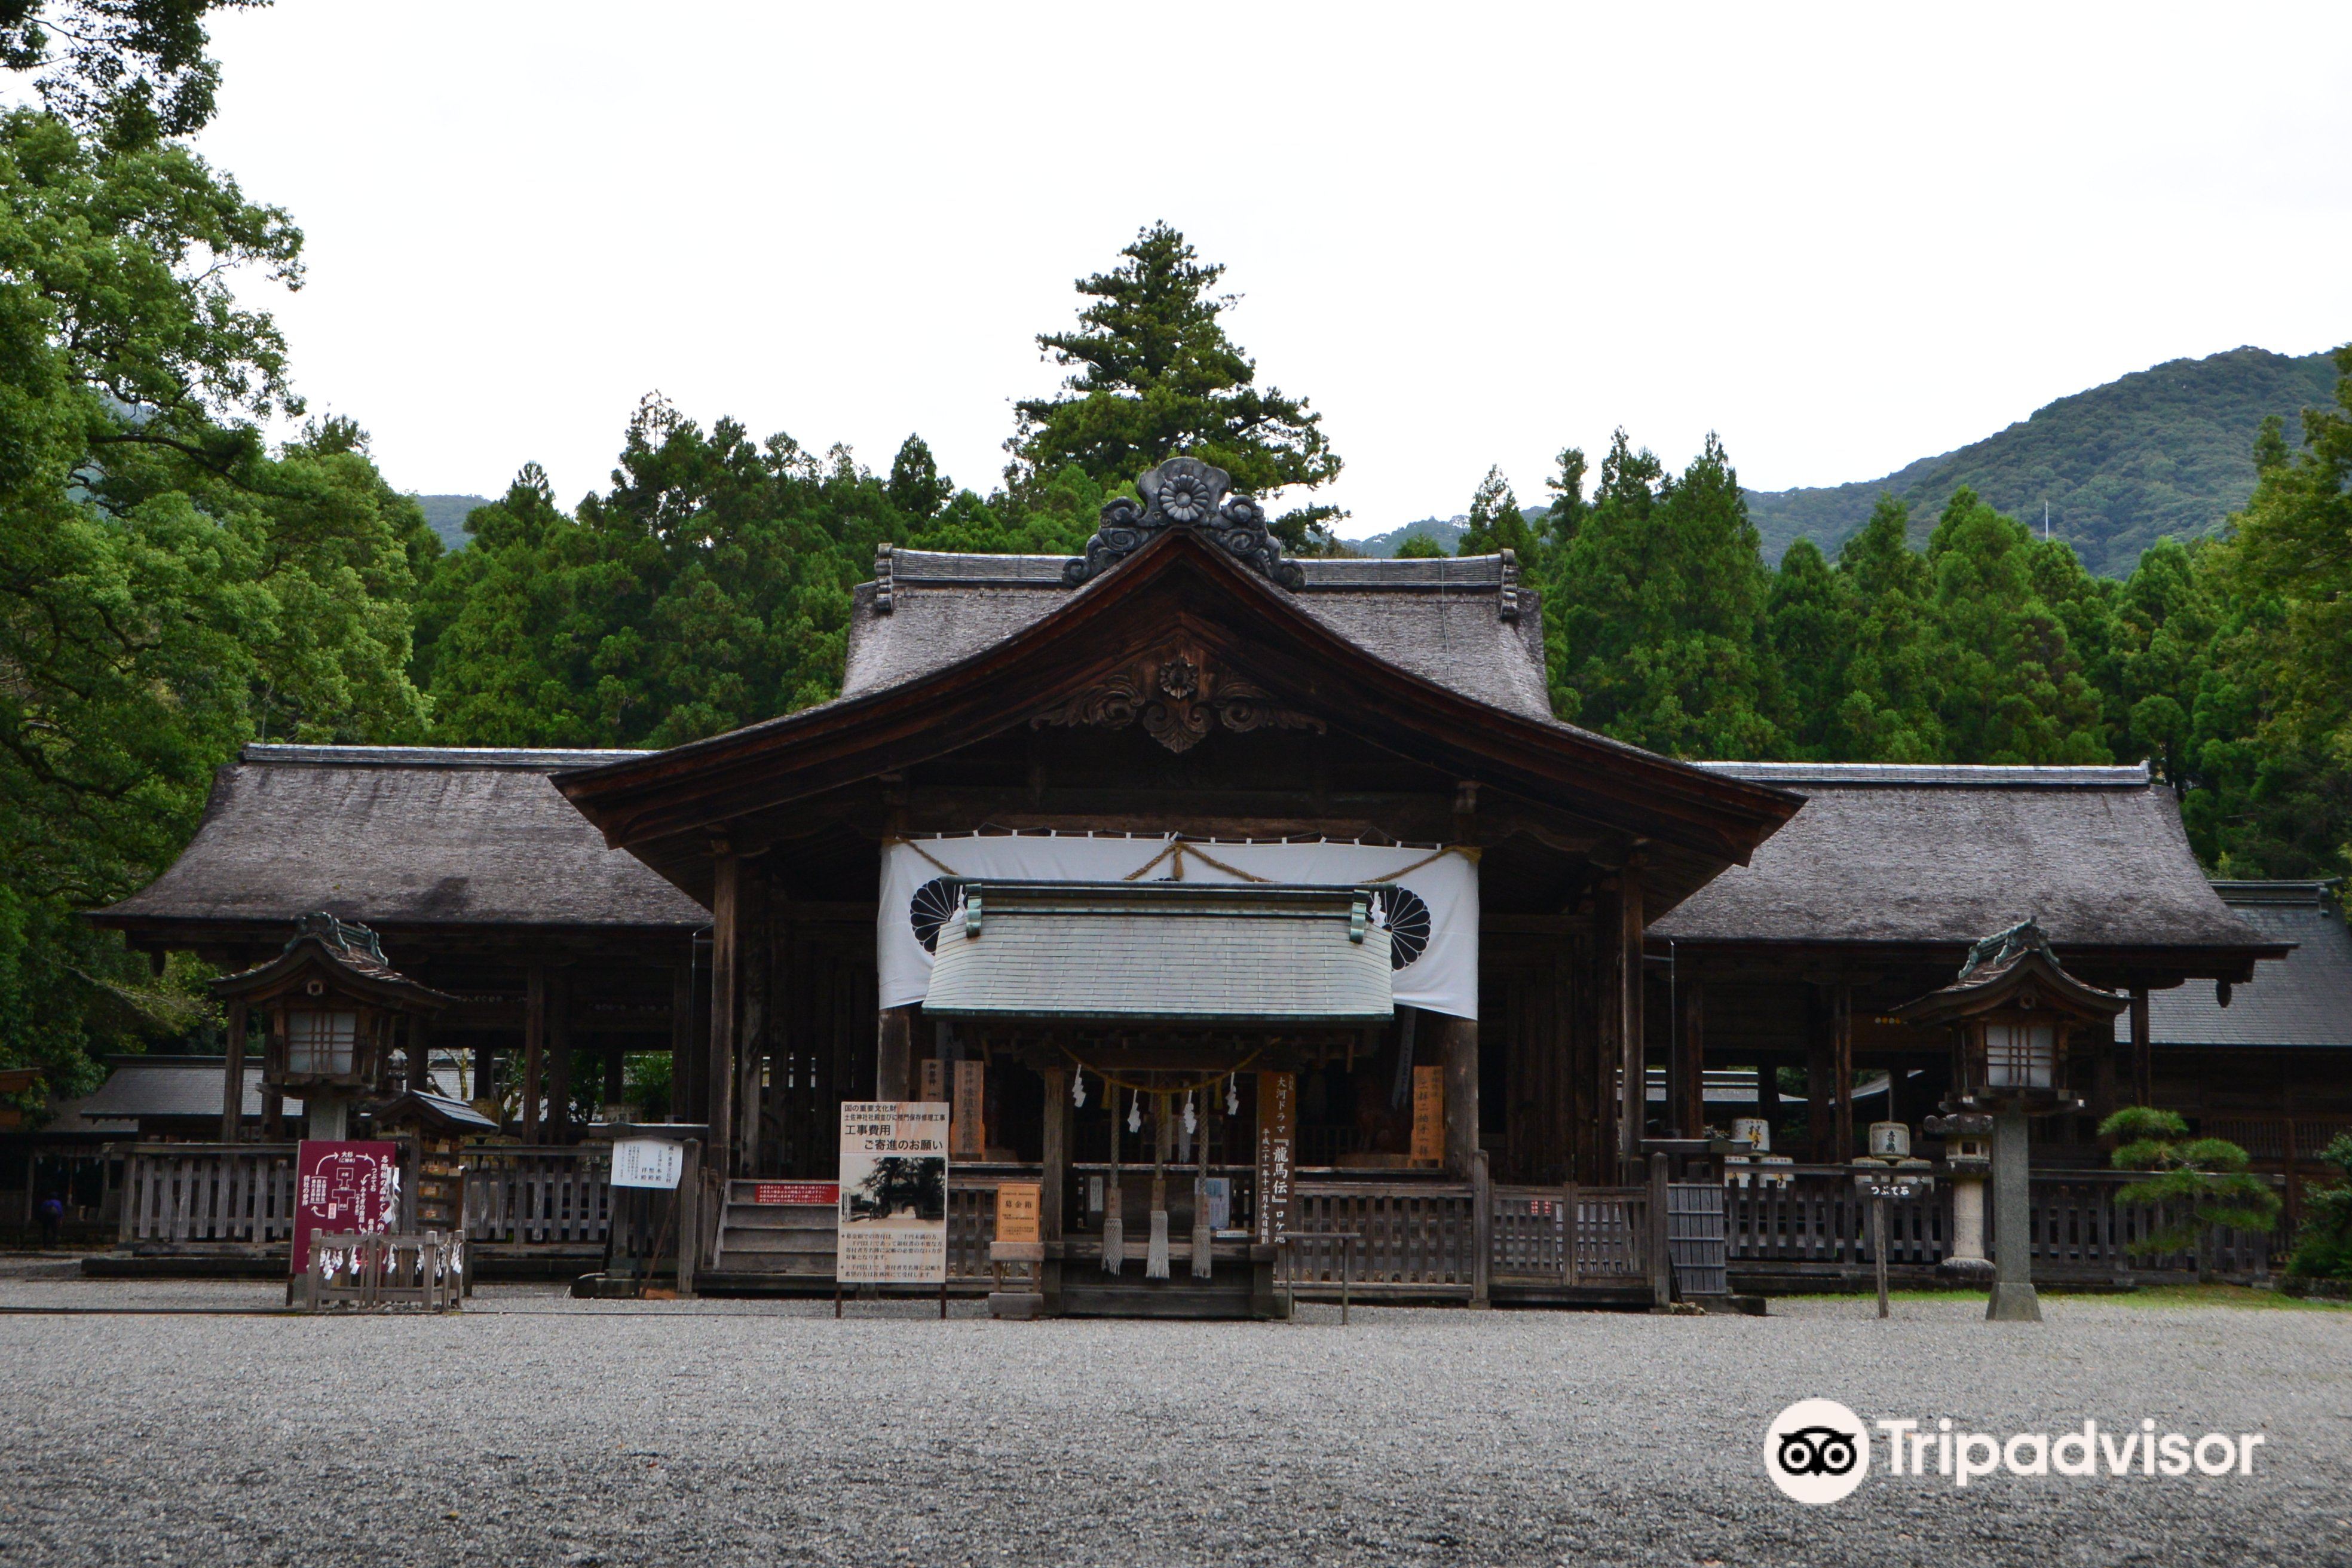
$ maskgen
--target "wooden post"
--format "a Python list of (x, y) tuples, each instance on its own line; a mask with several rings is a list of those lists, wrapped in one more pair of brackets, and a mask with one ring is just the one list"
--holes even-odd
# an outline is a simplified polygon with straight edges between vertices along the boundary
[(710, 1027), (704, 1085), (710, 1138), (706, 1170), (723, 1181), (737, 1168), (734, 1149), (733, 1065), (738, 1001), (740, 859), (723, 842), (713, 847), (712, 938)]
[(1681, 1030), (1675, 1055), (1672, 1094), (1675, 1135), (1692, 1139), (1702, 1135), (1706, 1125), (1704, 1071), (1705, 996), (1703, 982), (1693, 979), (1683, 987), (1681, 996)]
[(910, 1098), (913, 1017), (919, 1004), (882, 1009), (877, 1016), (877, 1100), (904, 1101)]
[(1832, 1055), (1835, 1086), (1833, 1137), (1835, 1160), (1843, 1163), (1854, 1158), (1851, 987), (1842, 984), (1834, 988), (1832, 998)]
[(607, 1105), (621, 1103), (625, 1097), (625, 1046), (616, 1042), (606, 1047), (603, 1067), (603, 1102)]
[(1821, 1163), (1834, 1160), (1834, 1045), (1831, 1037), (1833, 1026), (1826, 1016), (1828, 1005), (1817, 987), (1811, 995), (1808, 1010), (1806, 1082), (1807, 1159)]
[(226, 1014), (224, 1098), (221, 1142), (227, 1144), (239, 1142), (241, 1131), (247, 1015), (247, 1004), (241, 998), (228, 1002)]
[(1457, 1179), (1469, 1179), (1479, 1149), (1479, 1099), (1478, 1023), (1474, 1019), (1444, 1017), (1444, 1090), (1445, 1167)]
[(408, 1025), (406, 1079), (402, 1088), (408, 1090), (424, 1090), (432, 1081), (430, 1075), (430, 1022), (422, 1014), (411, 1016)]
[(572, 973), (568, 964), (556, 967), (549, 991), (546, 1025), (547, 1048), (550, 1058), (546, 1071), (548, 1108), (546, 1125), (541, 1128), (541, 1142), (568, 1145), (575, 1140), (572, 1110)]
[(470, 1100), (494, 1100), (496, 1076), (495, 1048), (484, 1039), (475, 1047)]
[(1621, 1012), (1618, 1026), (1621, 1080), (1619, 1155), (1629, 1182), (1636, 1179), (1646, 1121), (1645, 1024), (1643, 973), (1643, 894), (1636, 861), (1620, 877), (1616, 959), (1620, 972), (1614, 990)]
[(2136, 1105), (2151, 1106), (2154, 1100), (2151, 1026), (2147, 986), (2136, 984), (2131, 990), (2129, 1010), (2132, 1059), (2132, 1086)]
[[(1040, 1197), (1040, 1239), (1050, 1244), (1064, 1239), (1064, 1217), (1071, 1120), (1067, 1072), (1060, 1067), (1049, 1067), (1043, 1072), (1044, 1100), (1042, 1110), (1042, 1188)], [(1207, 1163), (1205, 1144), (1202, 1150), (1202, 1164)]]
[(670, 1050), (672, 1060), (669, 1120), (692, 1121), (704, 1113), (696, 1090), (695, 972), (689, 938), (688, 957), (672, 967)]
[(1624, 970), (1618, 950), (1622, 932), (1616, 877), (1602, 882), (1594, 900), (1591, 1011), (1594, 1021), (1590, 1109), (1593, 1124), (1593, 1159), (1589, 1171), (1580, 1173), (1580, 1178), (1601, 1185), (1622, 1184), (1628, 1181), (1621, 1151), (1622, 1096), (1617, 1080), (1622, 1058), (1622, 1033), (1623, 1007), (1619, 990)]
[(701, 1140), (687, 1140), (682, 1156), (679, 1184), (673, 1199), (677, 1206), (677, 1290), (680, 1299), (694, 1298), (701, 1234)]
[(541, 1142), (541, 1108), (547, 1003), (544, 964), (533, 961), (527, 967), (523, 1050), (524, 1054), (520, 1135), (525, 1145)]
[(1774, 1148), (1764, 1152), (1778, 1152), (1777, 1142), (1780, 1137), (1780, 1105), (1778, 1077), (1779, 1067), (1776, 1059), (1759, 1061), (1755, 1068), (1758, 1077), (1758, 1103), (1757, 1115), (1767, 1123), (1769, 1138), (1775, 1141)]
[(1663, 1309), (1671, 1305), (1673, 1283), (1669, 1239), (1667, 1158), (1663, 1152), (1651, 1155), (1648, 1166), (1648, 1210), (1649, 1272), (1654, 1308)]
[(1493, 1207), (1488, 1154), (1482, 1150), (1475, 1153), (1473, 1163), (1473, 1265), (1471, 1306), (1484, 1308), (1491, 1305), (1491, 1273)]

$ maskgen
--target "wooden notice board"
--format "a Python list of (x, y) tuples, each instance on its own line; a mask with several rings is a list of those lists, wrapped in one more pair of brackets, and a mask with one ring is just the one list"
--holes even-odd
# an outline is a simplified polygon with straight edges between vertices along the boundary
[(1412, 1124), (1409, 1157), (1415, 1163), (1442, 1163), (1444, 1157), (1444, 1068), (1441, 1066), (1415, 1066), (1412, 1075)]
[(1291, 1073), (1260, 1072), (1257, 1077), (1257, 1181), (1256, 1238), (1262, 1244), (1271, 1244), (1289, 1226), (1295, 1165), (1297, 1110), (1297, 1077)]
[(986, 1144), (984, 1121), (985, 1063), (968, 1059), (955, 1062), (950, 1140), (950, 1152), (955, 1159), (982, 1159)]
[(1040, 1215), (1042, 1184), (1034, 1183), (1005, 1183), (997, 1189), (995, 1241), (1013, 1243), (1034, 1243), (1040, 1240)]

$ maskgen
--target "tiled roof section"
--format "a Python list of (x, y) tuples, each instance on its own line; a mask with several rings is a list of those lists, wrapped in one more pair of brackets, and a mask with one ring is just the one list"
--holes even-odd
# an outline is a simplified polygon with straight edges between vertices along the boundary
[(2032, 917), (2057, 945), (2252, 949), (2269, 940), (2226, 908), (2201, 873), (2185, 838), (2175, 797), (2137, 768), (1930, 768), (1709, 763), (1707, 769), (1798, 790), (1808, 801), (1790, 823), (1760, 846), (1748, 867), (1734, 867), (1652, 926), (1652, 935), (1688, 942), (1948, 943), (1971, 942)]
[[(89, 1095), (52, 1104), (58, 1119), (77, 1118), (90, 1121), (165, 1117), (220, 1118), (223, 1110), (225, 1058), (170, 1058), (144, 1060), (115, 1058), (109, 1079)], [(256, 1062), (246, 1066), (242, 1115), (257, 1117), (262, 1114), (262, 1067)], [(299, 1115), (299, 1100), (288, 1101), (289, 1112)]]
[[(2215, 885), (2238, 917), (2267, 939), (2297, 944), (2284, 958), (2259, 963), (2252, 982), (2233, 987), (2231, 1006), (2220, 1007), (2213, 986), (2195, 983), (2149, 994), (2151, 1037), (2158, 1046), (2352, 1047), (2352, 940), (2343, 916), (2326, 898), (2326, 884), (2315, 882), (2227, 882)], [(2128, 1037), (2128, 1018), (2118, 1022), (2117, 1038)]]
[(286, 924), (320, 910), (372, 926), (507, 924), (546, 927), (692, 929), (709, 923), (706, 911), (629, 854), (606, 848), (599, 833), (547, 781), (548, 773), (640, 753), (253, 745), (217, 774), (203, 822), (181, 858), (149, 887), (100, 914), (106, 924), (156, 921)]
[(962, 912), (941, 927), (925, 1010), (946, 1016), (1186, 1021), (1236, 1020), (1342, 1024), (1385, 1020), (1394, 1012), (1387, 935), (1376, 927), (1351, 932), (1351, 907), (1364, 896), (1352, 890), (1118, 884), (1010, 887), (976, 884), (966, 889), (982, 904), (977, 935), (968, 934)]
[[(1303, 560), (1306, 586), (1294, 596), (1303, 609), (1377, 657), (1482, 701), (1537, 718), (1549, 719), (1538, 593), (1517, 584), (1517, 573), (1499, 556), (1413, 560)], [(913, 680), (1004, 640), (1066, 603), (1074, 592), (1060, 581), (1066, 557), (963, 554), (894, 550), (877, 558), (877, 581), (858, 586), (850, 632), (843, 695), (855, 696)]]

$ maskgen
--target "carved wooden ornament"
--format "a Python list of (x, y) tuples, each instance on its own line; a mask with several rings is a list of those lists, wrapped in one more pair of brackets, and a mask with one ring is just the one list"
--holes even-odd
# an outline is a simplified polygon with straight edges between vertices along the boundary
[(1238, 733), (1265, 728), (1326, 731), (1325, 721), (1279, 706), (1270, 692), (1240, 676), (1222, 671), (1202, 647), (1180, 643), (1156, 650), (1110, 678), (1032, 717), (1031, 726), (1123, 728), (1139, 721), (1146, 733), (1172, 752), (1182, 753), (1206, 737), (1216, 724)]

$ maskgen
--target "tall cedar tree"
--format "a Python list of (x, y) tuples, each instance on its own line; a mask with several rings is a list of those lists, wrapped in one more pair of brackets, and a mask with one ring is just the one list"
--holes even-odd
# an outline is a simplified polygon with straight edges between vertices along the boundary
[(1652, 750), (1684, 757), (1769, 756), (1777, 752), (1777, 680), (1763, 625), (1769, 582), (1734, 470), (1714, 435), (1680, 477), (1669, 477), (1648, 449), (1634, 451), (1620, 429), (1602, 465), (1600, 485), (1546, 576), (1547, 637), (1555, 706), (1561, 717)]
[[(1076, 289), (1094, 301), (1081, 311), (1076, 331), (1041, 334), (1036, 341), (1051, 363), (1076, 370), (1056, 397), (1019, 400), (1006, 479), (1016, 501), (1026, 506), (1044, 484), (1070, 465), (1110, 491), (1171, 456), (1189, 453), (1230, 471), (1237, 487), (1264, 498), (1291, 487), (1311, 491), (1337, 478), (1342, 466), (1307, 402), (1256, 384), (1256, 365), (1229, 337), (1220, 318), (1235, 307), (1238, 297), (1214, 293), (1225, 268), (1202, 262), (1179, 231), (1160, 222), (1140, 231), (1115, 269), (1076, 281)], [(1331, 507), (1310, 505), (1275, 518), (1272, 530), (1293, 550), (1329, 549), (1328, 522), (1342, 514)]]

